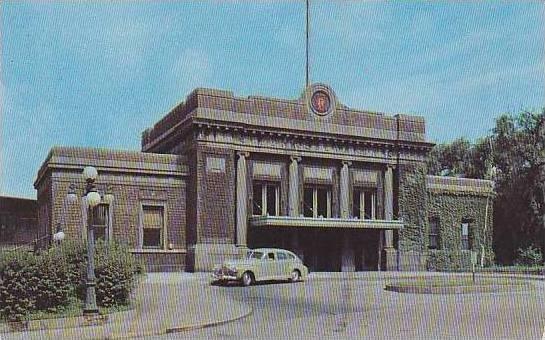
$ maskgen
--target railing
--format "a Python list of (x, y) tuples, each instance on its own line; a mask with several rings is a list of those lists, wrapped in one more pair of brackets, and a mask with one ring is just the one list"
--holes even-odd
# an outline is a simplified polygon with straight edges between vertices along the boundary
[(51, 242), (52, 236), (50, 235), (45, 235), (43, 236), (35, 239), (29, 242), (24, 243), (18, 245), (13, 248), (7, 249), (2, 249), (2, 251), (12, 252), (27, 248), (33, 249), (31, 250), (35, 252), (40, 249), (46, 248)]

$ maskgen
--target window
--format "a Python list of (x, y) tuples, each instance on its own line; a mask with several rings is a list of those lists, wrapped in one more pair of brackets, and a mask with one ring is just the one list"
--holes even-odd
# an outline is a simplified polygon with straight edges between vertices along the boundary
[(278, 252), (277, 254), (278, 260), (287, 260), (288, 258), (287, 254), (286, 253)]
[(471, 233), (471, 221), (466, 219), (463, 219), (461, 225), (461, 242), (462, 250), (471, 250), (472, 246)]
[(305, 217), (312, 217), (316, 218), (318, 217), (331, 218), (331, 191), (328, 187), (308, 186), (304, 190), (304, 209), (303, 213)]
[(376, 219), (376, 189), (369, 188), (365, 189), (361, 188), (355, 188), (353, 194), (352, 216), (362, 219)]
[(93, 223), (94, 235), (95, 240), (101, 239), (105, 241), (109, 241), (109, 224), (110, 226), (109, 219), (109, 204), (100, 204), (95, 207), (93, 219)]
[(440, 249), (439, 232), (439, 219), (435, 217), (429, 219), (429, 249)]
[(280, 193), (279, 186), (276, 184), (260, 182), (256, 182), (253, 186), (253, 215), (263, 215), (278, 216), (280, 209), (279, 204), (280, 200), (279, 195)]
[(274, 252), (273, 254), (272, 252), (267, 254), (267, 259), (270, 260), (274, 260), (275, 258)]
[(163, 248), (165, 235), (164, 234), (164, 208), (161, 206), (143, 206), (142, 244), (142, 248)]

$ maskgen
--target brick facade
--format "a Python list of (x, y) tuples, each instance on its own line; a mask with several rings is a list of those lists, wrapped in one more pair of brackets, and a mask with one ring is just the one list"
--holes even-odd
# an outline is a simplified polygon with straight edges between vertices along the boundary
[[(103, 193), (110, 185), (114, 194), (112, 238), (128, 242), (152, 270), (209, 270), (224, 259), (243, 254), (248, 247), (275, 246), (291, 249), (302, 257), (312, 270), (361, 270), (426, 268), (425, 239), (428, 232), (428, 206), (434, 214), (448, 208), (448, 204), (436, 204), (435, 196), (464, 191), (467, 186), (487, 187), (485, 182), (446, 182), (441, 179), (425, 177), (425, 157), (434, 144), (426, 142), (424, 118), (400, 114), (389, 116), (382, 113), (354, 110), (342, 105), (330, 88), (322, 84), (313, 84), (296, 100), (256, 97), (240, 98), (224, 90), (197, 89), (142, 135), (142, 152), (132, 152), (77, 148), (54, 148), (40, 169), (36, 183), (41, 228), (51, 233), (55, 225), (62, 222), (69, 237), (82, 237), (85, 230), (81, 206), (66, 207), (63, 200), (71, 183), (76, 184), (81, 194), (84, 184), (80, 174), (83, 166), (94, 165), (99, 171), (98, 187)], [(142, 249), (142, 204), (160, 204), (165, 210), (167, 243), (160, 249)], [(318, 114), (309, 101), (316, 87), (325, 92), (331, 104), (323, 114)], [(476, 202), (453, 197), (462, 211)], [(473, 197), (480, 202), (491, 194), (487, 190), (473, 192)], [(275, 209), (258, 205), (264, 199), (274, 203)], [(475, 209), (475, 220), (480, 220), (481, 212)], [(481, 238), (489, 250), (489, 238)], [(373, 213), (368, 217), (360, 208)], [(313, 216), (303, 216), (311, 210)]]

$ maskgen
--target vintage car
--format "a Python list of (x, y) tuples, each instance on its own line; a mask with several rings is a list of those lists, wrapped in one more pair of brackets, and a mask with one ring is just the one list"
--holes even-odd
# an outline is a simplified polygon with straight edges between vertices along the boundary
[(221, 283), (225, 283), (229, 281), (240, 281), (244, 286), (248, 286), (257, 281), (268, 280), (287, 280), (294, 282), (306, 279), (308, 273), (308, 269), (296, 255), (288, 250), (269, 248), (260, 248), (258, 249), (249, 250), (243, 259), (226, 261), (220, 266), (215, 267), (212, 275), (215, 282)]

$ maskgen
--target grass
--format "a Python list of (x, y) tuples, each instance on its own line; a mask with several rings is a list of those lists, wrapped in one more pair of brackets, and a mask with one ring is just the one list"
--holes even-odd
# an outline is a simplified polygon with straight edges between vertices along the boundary
[(514, 265), (512, 266), (496, 266), (486, 267), (478, 270), (481, 272), (510, 273), (515, 274), (520, 274), (543, 275), (545, 272), (545, 268), (542, 266), (528, 266)]
[[(59, 307), (56, 311), (38, 311), (28, 314), (22, 319), (26, 321), (35, 320), (40, 320), (62, 318), (77, 317), (83, 315), (83, 311), (84, 303), (80, 300), (74, 297), (71, 297), (67, 305), (63, 307)], [(99, 307), (99, 314), (102, 315), (125, 311), (133, 309), (135, 307), (131, 304), (127, 305), (118, 305), (106, 308), (104, 307)], [(0, 318), (0, 322), (4, 322), (9, 321)]]
[(506, 278), (485, 278), (477, 276), (475, 284), (470, 276), (456, 276), (454, 277), (440, 277), (432, 278), (420, 277), (393, 282), (390, 284), (402, 287), (457, 287), (478, 285), (483, 286), (504, 286), (509, 285), (514, 286), (521, 285), (525, 285), (525, 283)]

